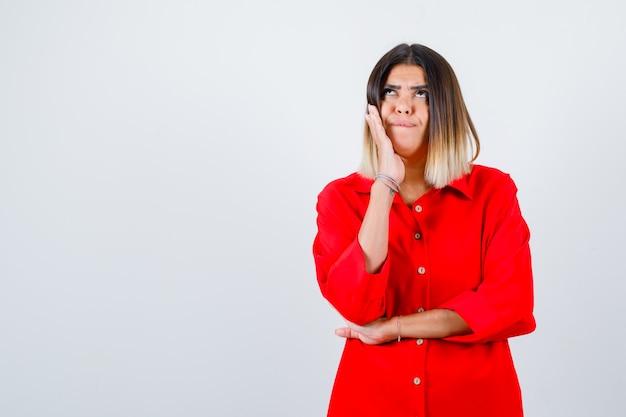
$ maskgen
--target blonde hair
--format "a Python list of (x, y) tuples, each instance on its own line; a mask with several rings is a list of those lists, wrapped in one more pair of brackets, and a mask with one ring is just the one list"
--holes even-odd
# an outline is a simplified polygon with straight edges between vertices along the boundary
[[(471, 171), (471, 163), (475, 161), (480, 151), (480, 143), (477, 133), (463, 99), (459, 83), (451, 66), (441, 55), (426, 46), (415, 44), (400, 44), (389, 51), (380, 59), (373, 69), (367, 84), (367, 103), (376, 106), (379, 110), (385, 83), (392, 68), (400, 64), (420, 66), (424, 71), (428, 85), (429, 121), (428, 153), (425, 170), (425, 181), (436, 188), (442, 188)], [(377, 171), (377, 150), (366, 122), (364, 129), (363, 154), (359, 173), (373, 178)]]

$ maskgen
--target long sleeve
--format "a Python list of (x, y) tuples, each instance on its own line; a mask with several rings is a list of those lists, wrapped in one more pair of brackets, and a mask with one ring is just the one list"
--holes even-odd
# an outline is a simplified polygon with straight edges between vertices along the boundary
[(522, 217), (516, 195), (517, 190), (512, 180), (507, 175), (504, 182), (495, 189), (489, 190), (495, 196), (489, 199), (485, 207), (483, 223), (482, 252), (482, 281), (476, 290), (465, 290), (437, 307), (455, 310), (468, 324), (474, 333), (468, 335), (447, 338), (446, 340), (467, 343), (476, 343), (500, 340), (531, 332), (535, 329), (535, 321), (533, 315), (533, 282), (529, 244), (530, 233), (526, 223)]
[[(366, 273), (363, 253), (357, 238), (360, 227), (369, 199), (369, 194), (359, 192), (344, 183), (356, 178), (352, 177), (329, 184), (319, 195), (317, 206), (318, 215), (317, 220), (318, 232), (313, 243), (313, 252), (316, 268), (317, 280), (323, 295), (345, 319), (359, 324), (363, 324), (381, 317), (385, 309), (385, 292), (389, 275), (389, 260), (386, 260), (379, 273), (373, 274)], [(360, 177), (361, 182), (366, 180)]]

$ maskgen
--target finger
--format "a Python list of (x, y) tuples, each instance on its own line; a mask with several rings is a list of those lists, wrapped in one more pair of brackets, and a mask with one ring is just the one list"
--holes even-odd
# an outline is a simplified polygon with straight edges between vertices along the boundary
[(340, 337), (347, 338), (358, 338), (358, 334), (348, 327), (343, 327), (345, 328), (339, 328), (335, 330), (335, 334)]
[(375, 106), (369, 105), (370, 111), (366, 116), (366, 120), (375, 143), (379, 146), (381, 145), (382, 141), (388, 140), (386, 132), (383, 126), (381, 118), (379, 113)]
[(380, 113), (378, 109), (375, 105), (371, 104), (368, 104), (368, 114), (371, 114), (376, 116), (380, 118)]
[(382, 127), (382, 123), (380, 114), (378, 110), (375, 106), (371, 105), (368, 105), (368, 112), (366, 115), (366, 119), (371, 130), (372, 129), (377, 129), (377, 131), (379, 127)]

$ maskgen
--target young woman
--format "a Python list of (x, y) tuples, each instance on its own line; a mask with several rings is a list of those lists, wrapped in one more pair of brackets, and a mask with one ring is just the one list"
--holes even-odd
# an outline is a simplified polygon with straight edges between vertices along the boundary
[(507, 339), (534, 331), (533, 290), (528, 227), (522, 217), (516, 196), (516, 186), (509, 176), (496, 169), (473, 164), (479, 152), (479, 141), (453, 70), (444, 58), (426, 46), (401, 44), (387, 52), (375, 66), (367, 84), (367, 110), (361, 170), (327, 185), (318, 198), (318, 231), (313, 247), (318, 282), (323, 295), (347, 321), (347, 327), (336, 329), (336, 334), (346, 339), (329, 406), (328, 416), (514, 417), (523, 415), (520, 389)]

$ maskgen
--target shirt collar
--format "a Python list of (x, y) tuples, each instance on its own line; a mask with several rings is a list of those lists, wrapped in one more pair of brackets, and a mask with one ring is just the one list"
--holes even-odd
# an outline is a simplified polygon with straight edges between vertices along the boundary
[(465, 175), (462, 177), (451, 182), (446, 188), (451, 188), (457, 190), (470, 200), (473, 199), (473, 195), (472, 190), (471, 191), (468, 183), (471, 173)]
[[(474, 196), (468, 184), (471, 173), (463, 176), (462, 177), (451, 182), (451, 183), (444, 187), (444, 189), (451, 188), (458, 191), (466, 197), (471, 200)], [(358, 193), (362, 193), (369, 194), (371, 188), (374, 181), (373, 178), (366, 177), (361, 174), (357, 173), (352, 176), (351, 181), (354, 188)]]
[[(443, 189), (449, 188), (453, 189), (461, 193), (466, 197), (471, 200), (473, 198), (473, 194), (468, 185), (470, 173), (460, 178), (453, 181)], [(360, 193), (369, 193), (374, 179), (372, 178), (366, 177), (359, 173), (354, 174), (351, 179), (353, 182), (353, 186), (356, 191)]]

